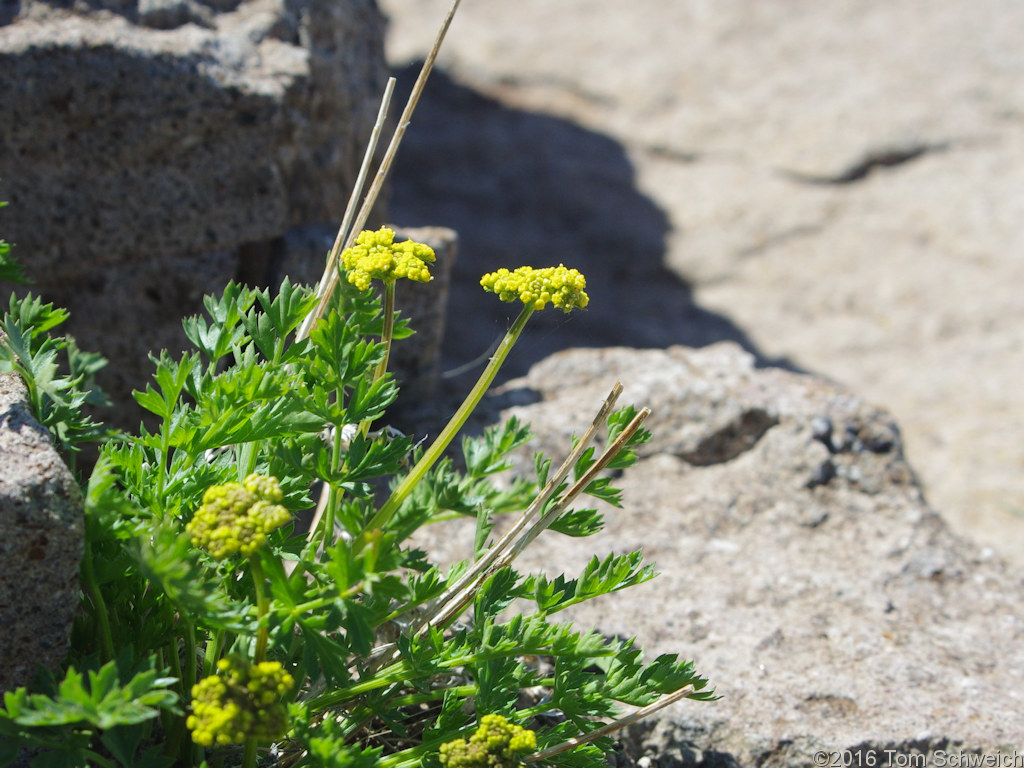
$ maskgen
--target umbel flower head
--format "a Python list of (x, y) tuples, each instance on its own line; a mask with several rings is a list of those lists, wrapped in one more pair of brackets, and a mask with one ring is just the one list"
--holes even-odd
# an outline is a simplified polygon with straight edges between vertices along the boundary
[(429, 282), (432, 278), (426, 264), (435, 262), (435, 253), (429, 246), (410, 240), (394, 244), (394, 231), (384, 226), (376, 231), (364, 230), (358, 235), (353, 246), (344, 250), (341, 257), (348, 281), (361, 290), (367, 290), (372, 279), (379, 279), (387, 283), (403, 277), (420, 282)]
[(294, 686), (294, 678), (277, 662), (267, 662), (251, 665), (241, 657), (232, 656), (218, 661), (218, 674), (200, 680), (192, 689), (191, 713), (186, 722), (194, 742), (203, 746), (221, 745), (241, 743), (250, 738), (264, 742), (271, 741), (284, 735), (288, 728), (288, 715), (284, 698)]
[(504, 716), (493, 714), (483, 715), (477, 729), (468, 742), (462, 739), (458, 739), (442, 744), (439, 751), (439, 759), (443, 768), (513, 768), (519, 764), (519, 756), (536, 750), (536, 732), (511, 723)]
[(231, 483), (210, 487), (204, 494), (202, 504), (186, 527), (194, 545), (206, 549), (215, 559), (222, 559), (237, 553), (249, 557), (262, 547), (269, 533), (287, 523), (292, 518), (286, 508), (279, 504), (284, 496), (277, 478), (252, 474), (241, 483)]
[(536, 269), (531, 267), (520, 267), (511, 272), (504, 268), (492, 273), (485, 274), (481, 279), (481, 284), (485, 289), (498, 295), (502, 301), (511, 302), (518, 300), (528, 306), (532, 305), (535, 310), (542, 310), (549, 301), (556, 307), (567, 313), (574, 308), (585, 308), (589, 302), (589, 297), (585, 291), (586, 283), (585, 278), (577, 269), (570, 269), (560, 264), (560, 266)]

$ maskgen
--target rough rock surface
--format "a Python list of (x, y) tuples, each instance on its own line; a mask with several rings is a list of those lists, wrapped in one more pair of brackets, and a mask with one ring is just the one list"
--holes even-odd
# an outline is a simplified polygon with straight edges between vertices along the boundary
[[(453, 286), (453, 306), (478, 321), (452, 330), (448, 365), (459, 365), (486, 349), (505, 319), (474, 287), (480, 273), (497, 265), (565, 260), (584, 267), (595, 288), (589, 315), (551, 333), (554, 318), (533, 332), (530, 362), (539, 360), (555, 346), (662, 346), (733, 339), (763, 359), (826, 375), (895, 412), (930, 500), (954, 526), (1024, 564), (1024, 446), (1012, 415), (1024, 412), (1024, 310), (1019, 289), (1024, 280), (1024, 5), (1016, 0), (898, 0), (875, 2), (644, 0), (523, 0), (515, 3), (463, 2), (439, 58), (444, 75), (422, 102), (402, 154), (391, 214), (404, 222), (449, 225), (460, 232), (462, 258)], [(449, 0), (380, 0), (390, 17), (389, 56), (397, 66), (423, 56)]]
[(162, 347), (181, 348), (180, 317), (200, 311), (202, 294), (221, 290), (229, 278), (264, 285), (278, 276), (284, 238), (290, 227), (340, 219), (371, 129), (386, 76), (383, 55), (383, 19), (373, 0), (263, 0), (194, 2), (104, 1), (63, 5), (26, 0), (10, 5), (0, 35), (0, 199), (10, 202), (0, 226), (41, 294), (72, 311), (70, 329), (84, 348), (100, 350), (115, 362), (100, 379), (119, 403), (152, 370), (145, 353)]
[[(616, 378), (626, 384), (620, 403), (653, 408), (647, 425), (654, 434), (638, 465), (623, 473), (624, 508), (608, 511), (606, 531), (583, 541), (544, 533), (518, 562), (518, 568), (577, 573), (591, 555), (642, 549), (662, 575), (638, 588), (579, 607), (572, 619), (614, 635), (636, 636), (650, 654), (679, 652), (710, 678), (723, 698), (715, 703), (684, 702), (627, 735), (627, 756), (661, 766), (810, 766), (818, 749), (843, 757), (843, 750), (859, 752), (862, 765), (913, 765), (925, 755), (936, 766), (953, 753), (1006, 754), (1024, 744), (1024, 582), (994, 554), (956, 536), (925, 503), (903, 452), (899, 430), (890, 415), (822, 378), (755, 366), (753, 358), (731, 342), (703, 348), (573, 350), (556, 354), (507, 385), (494, 404), (534, 425), (539, 445), (557, 461), (590, 422)], [(472, 546), (471, 524), (438, 532), (446, 551), (464, 558)]]
[(72, 619), (79, 602), (78, 574), (83, 548), (84, 525), (82, 516), (83, 502), (78, 486), (52, 445), (48, 433), (31, 415), (24, 385), (16, 374), (0, 374), (0, 543), (0, 626), (4, 627), (0, 648), (0, 692), (31, 683), (39, 665), (55, 668), (65, 659)]

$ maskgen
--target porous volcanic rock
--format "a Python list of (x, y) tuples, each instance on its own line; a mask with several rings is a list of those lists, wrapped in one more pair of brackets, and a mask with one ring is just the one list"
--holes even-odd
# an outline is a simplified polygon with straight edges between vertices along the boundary
[(79, 488), (51, 442), (48, 432), (32, 417), (25, 386), (16, 374), (0, 374), (0, 553), (0, 624), (3, 628), (3, 638), (0, 642), (0, 693), (31, 683), (40, 665), (55, 670), (66, 656), (72, 620), (80, 598), (78, 576), (84, 541), (83, 502)]
[(373, 0), (247, 0), (243, 2), (105, 2), (65, 4), (24, 0), (7, 8), (0, 31), (0, 199), (9, 201), (1, 227), (35, 283), (34, 290), (72, 311), (68, 329), (85, 348), (99, 350), (114, 362), (99, 381), (122, 405), (151, 369), (148, 350), (182, 348), (181, 317), (200, 311), (203, 294), (220, 291), (232, 277), (263, 286), (275, 275), (290, 227), (340, 219), (374, 120), (386, 76), (382, 45), (384, 21)]
[[(577, 574), (592, 555), (643, 549), (661, 575), (642, 586), (571, 609), (573, 621), (618, 636), (636, 636), (651, 656), (672, 651), (694, 660), (723, 698), (715, 703), (683, 702), (626, 734), (624, 758), (661, 766), (804, 766), (814, 764), (817, 750), (892, 766), (926, 758), (934, 765), (961, 753), (1004, 755), (1024, 744), (1024, 722), (1020, 717), (1024, 687), (1024, 597), (1021, 578), (994, 554), (955, 536), (926, 502), (903, 454), (899, 429), (887, 412), (818, 377), (755, 367), (753, 357), (730, 342), (697, 350), (686, 348), (569, 350), (544, 360), (492, 398), (496, 419), (514, 415), (533, 424), (539, 446), (558, 463), (571, 447), (570, 435), (583, 433), (617, 378), (626, 385), (619, 405), (650, 406), (652, 439), (621, 478), (625, 507), (608, 510), (606, 530), (591, 539), (573, 539), (545, 532), (516, 563), (518, 569)], [(472, 523), (436, 532), (432, 542), (449, 556), (465, 557), (472, 552)], [(533, 466), (525, 454), (519, 468)]]

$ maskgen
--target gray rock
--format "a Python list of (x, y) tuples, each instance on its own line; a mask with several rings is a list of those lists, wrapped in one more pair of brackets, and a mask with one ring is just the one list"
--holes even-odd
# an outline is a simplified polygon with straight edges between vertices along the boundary
[[(817, 750), (858, 752), (885, 766), (885, 754), (927, 755), (936, 766), (940, 750), (995, 754), (1024, 744), (1021, 698), (1024, 682), (1024, 582), (995, 556), (955, 536), (925, 502), (903, 454), (900, 433), (891, 416), (822, 378), (754, 367), (752, 357), (729, 342), (705, 348), (571, 350), (545, 360), (492, 399), (496, 407), (526, 393), (535, 402), (502, 408), (501, 418), (514, 415), (532, 423), (540, 446), (558, 461), (570, 448), (570, 433), (582, 433), (617, 378), (626, 386), (619, 405), (650, 406), (653, 438), (635, 467), (623, 473), (624, 509), (607, 511), (607, 528), (595, 538), (579, 540), (544, 533), (517, 563), (520, 569), (578, 573), (591, 555), (642, 548), (661, 576), (637, 588), (578, 607), (570, 618), (611, 635), (635, 636), (651, 655), (678, 652), (709, 677), (723, 699), (713, 703), (682, 702), (626, 735), (626, 757), (652, 765), (807, 766)], [(447, 553), (464, 557), (472, 546), (472, 524), (433, 533)]]
[[(928, 496), (955, 527), (1024, 565), (1024, 445), (1006, 415), (1024, 412), (1024, 308), (1016, 288), (1024, 282), (1024, 112), (1023, 5), (1016, 0), (898, 0), (870, 2), (648, 0), (632, 4), (613, 0), (521, 0), (519, 3), (462, 3), (439, 59), (440, 68), (463, 89), (437, 127), (414, 122), (409, 141), (432, 133), (421, 155), (404, 154), (408, 176), (396, 176), (394, 218), (444, 223), (459, 230), (465, 266), (511, 255), (509, 267), (538, 257), (547, 244), (561, 259), (586, 262), (596, 289), (588, 319), (536, 339), (540, 346), (572, 334), (571, 346), (702, 346), (707, 340), (738, 340), (761, 358), (824, 374), (894, 411)], [(397, 65), (423, 56), (449, 0), (380, 0), (390, 17), (389, 54)], [(491, 338), (467, 339), (464, 331), (449, 354), (485, 349)], [(453, 296), (475, 295), (473, 269), (453, 284)], [(605, 305), (620, 308), (618, 326), (597, 319)], [(484, 98), (493, 104), (480, 119)]]
[(79, 604), (78, 576), (84, 541), (83, 502), (79, 488), (53, 446), (47, 431), (31, 415), (24, 385), (16, 374), (0, 374), (0, 562), (0, 624), (4, 627), (0, 650), (0, 692), (31, 683), (40, 665), (55, 670), (66, 656), (73, 616)]
[[(233, 276), (262, 285), (280, 257), (281, 241), (291, 227), (340, 218), (369, 134), (386, 77), (382, 48), (383, 20), (373, 0), (252, 0), (239, 4), (133, 2), (71, 11), (36, 0), (26, 0), (8, 25), (0, 27), (0, 144), (0, 198), (10, 202), (3, 228), (39, 292), (73, 311), (69, 329), (85, 347), (101, 350), (115, 361), (101, 382), (121, 404), (149, 371), (146, 353), (156, 344), (181, 349), (180, 317), (201, 310), (201, 295), (219, 290)], [(196, 14), (205, 16), (204, 26), (184, 22)]]

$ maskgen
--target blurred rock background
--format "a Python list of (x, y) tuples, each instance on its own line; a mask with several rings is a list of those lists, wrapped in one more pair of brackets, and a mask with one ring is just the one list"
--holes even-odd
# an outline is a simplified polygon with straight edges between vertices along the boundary
[[(621, 345), (647, 347), (734, 340), (764, 363), (825, 375), (893, 412), (903, 431), (907, 453), (931, 503), (953, 526), (1018, 564), (1024, 563), (1024, 387), (1024, 46), (1024, 5), (1014, 0), (900, 0), (870, 2), (642, 0), (523, 0), (513, 3), (466, 0), (458, 12), (402, 153), (389, 212), (404, 224), (450, 226), (461, 235), (444, 363), (450, 370), (484, 353), (505, 326), (505, 309), (474, 288), (480, 274), (497, 266), (564, 261), (585, 270), (592, 289), (592, 309), (568, 323), (549, 312), (514, 355), (512, 374), (562, 347)], [(380, 0), (390, 22), (386, 46), (391, 66), (401, 69), (425, 56), (449, 0)]]

